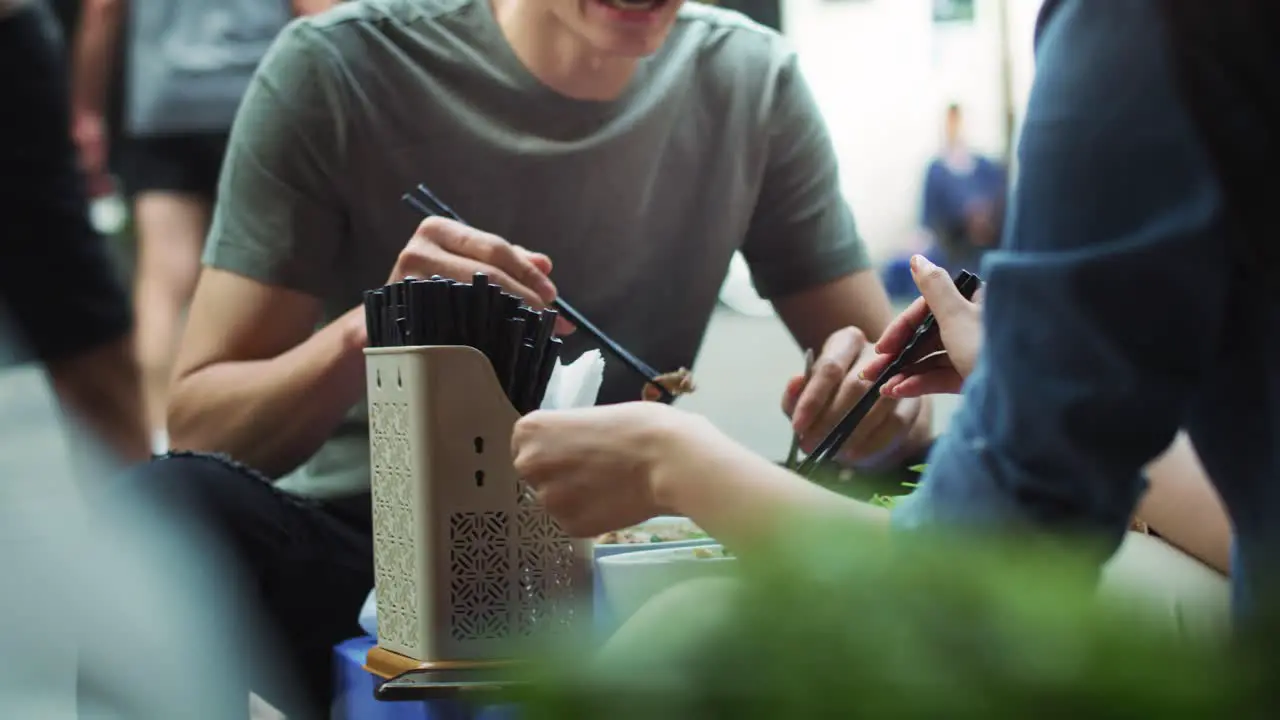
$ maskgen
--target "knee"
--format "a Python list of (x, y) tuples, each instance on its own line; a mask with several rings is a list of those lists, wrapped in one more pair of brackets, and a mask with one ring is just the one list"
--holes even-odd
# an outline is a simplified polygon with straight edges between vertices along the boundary
[(185, 508), (207, 506), (213, 494), (218, 492), (218, 486), (227, 484), (227, 476), (237, 472), (234, 463), (220, 456), (200, 453), (173, 453), (158, 457), (125, 470), (121, 479), (122, 484), (130, 491), (166, 504), (181, 503)]

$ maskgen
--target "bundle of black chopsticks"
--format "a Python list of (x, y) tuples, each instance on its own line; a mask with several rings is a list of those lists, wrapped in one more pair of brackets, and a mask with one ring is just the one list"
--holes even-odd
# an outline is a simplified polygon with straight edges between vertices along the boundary
[(364, 304), (370, 347), (442, 345), (463, 345), (476, 348), (489, 359), (500, 385), (516, 410), (524, 414), (539, 408), (561, 352), (562, 341), (552, 336), (558, 313), (550, 309), (538, 311), (529, 307), (517, 296), (504, 292), (483, 273), (476, 273), (470, 285), (436, 276), (428, 280), (411, 278), (365, 293)]
[[(832, 460), (852, 436), (857, 427), (879, 400), (881, 391), (886, 382), (903, 371), (909, 365), (924, 359), (921, 352), (925, 339), (937, 332), (936, 318), (930, 311), (914, 332), (912, 337), (891, 363), (875, 380), (862, 397), (797, 468), (799, 474), (810, 477), (822, 466)], [(981, 284), (981, 279), (976, 275), (962, 269), (953, 280), (962, 297), (971, 299)]]

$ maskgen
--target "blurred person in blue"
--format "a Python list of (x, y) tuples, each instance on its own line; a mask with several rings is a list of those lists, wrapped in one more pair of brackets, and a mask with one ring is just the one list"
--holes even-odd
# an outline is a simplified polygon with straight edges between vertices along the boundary
[[(799, 513), (829, 514), (910, 532), (928, 528), (1049, 533), (1092, 539), (1100, 561), (1115, 551), (1148, 484), (1142, 470), (1184, 430), (1226, 509), (1233, 531), (1230, 562), (1236, 621), (1272, 607), (1280, 576), (1280, 299), (1275, 278), (1280, 266), (1272, 204), (1280, 192), (1273, 168), (1280, 155), (1280, 6), (1270, 0), (1051, 0), (1043, 6), (1037, 30), (1038, 69), (1019, 146), (1021, 171), (1001, 247), (983, 262), (987, 282), (980, 333), (941, 331), (942, 354), (885, 387), (888, 399), (926, 391), (925, 378), (947, 377), (955, 389), (964, 375), (963, 402), (948, 431), (933, 446), (919, 489), (890, 512), (845, 499), (789, 474), (724, 437), (704, 421), (671, 408), (642, 404), (575, 411), (532, 413), (516, 425), (516, 467), (569, 529), (587, 536), (665, 513), (687, 514), (713, 535), (732, 543)], [(863, 370), (868, 378), (887, 365), (925, 312), (922, 303), (887, 331), (877, 347), (884, 355)], [(941, 269), (917, 259), (917, 272), (941, 274)], [(973, 367), (959, 372), (958, 357), (968, 358)]]
[(929, 232), (935, 248), (931, 253), (940, 264), (950, 268), (977, 267), (983, 253), (999, 244), (1002, 229), (1007, 189), (1007, 173), (1001, 164), (976, 152), (969, 144), (964, 134), (963, 110), (959, 104), (950, 104), (946, 111), (943, 148), (931, 161), (926, 172), (921, 218), (923, 227)]
[(84, 185), (70, 138), (66, 68), (58, 25), (44, 0), (0, 0), (0, 87), (7, 101), (0, 113), (0, 421), (0, 647), (0, 717), (49, 719), (83, 717), (146, 720), (235, 718), (249, 713), (246, 671), (265, 673), (258, 686), (282, 690), (271, 666), (262, 669), (250, 661), (264, 651), (249, 615), (235, 605), (234, 580), (219, 548), (203, 540), (199, 526), (110, 480), (121, 464), (149, 456), (137, 366), (133, 356), (128, 296), (116, 277), (103, 240), (90, 226)]
[(111, 132), (106, 123), (109, 91), (121, 34), (128, 42), (123, 133), (127, 146), (121, 166), (125, 193), (131, 198), (137, 250), (134, 290), (137, 353), (143, 369), (144, 395), (155, 451), (166, 450), (165, 415), (173, 358), (199, 269), (200, 255), (217, 192), (217, 182), (234, 116), (255, 69), (278, 34), (294, 16), (324, 10), (338, 0), (205, 0), (201, 2), (175, 2), (168, 0), (84, 0), (74, 50), (71, 130), (91, 186), (104, 188)]
[[(932, 261), (953, 270), (977, 269), (984, 253), (998, 245), (1002, 233), (1008, 187), (1007, 171), (1002, 164), (975, 151), (965, 138), (963, 110), (959, 104), (953, 103), (946, 108), (943, 145), (938, 154), (930, 161), (925, 174), (921, 213), (921, 225), (927, 247), (924, 252)], [(890, 261), (883, 272), (887, 289), (895, 299), (913, 299), (919, 295), (912, 280), (908, 256), (904, 255)]]

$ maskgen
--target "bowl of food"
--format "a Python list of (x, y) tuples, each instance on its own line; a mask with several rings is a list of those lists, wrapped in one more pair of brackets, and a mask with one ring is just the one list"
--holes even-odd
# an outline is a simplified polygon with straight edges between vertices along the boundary
[(658, 516), (633, 527), (606, 533), (595, 538), (594, 555), (596, 559), (616, 554), (663, 548), (678, 548), (713, 544), (715, 542), (705, 532), (688, 518), (676, 516)]
[(599, 558), (596, 564), (604, 605), (615, 625), (623, 623), (647, 602), (669, 588), (686, 581), (731, 574), (736, 565), (736, 559), (719, 544), (705, 544), (701, 546), (653, 549), (619, 554)]

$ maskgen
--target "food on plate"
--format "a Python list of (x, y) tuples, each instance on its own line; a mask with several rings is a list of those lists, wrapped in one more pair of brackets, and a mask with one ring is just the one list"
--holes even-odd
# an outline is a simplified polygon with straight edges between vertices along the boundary
[(693, 557), (696, 559), (709, 559), (730, 558), (734, 557), (731, 552), (720, 546), (697, 547), (692, 550)]
[[(657, 376), (656, 381), (672, 395), (677, 397), (694, 392), (696, 388), (691, 371), (683, 367), (673, 372), (667, 373)], [(654, 384), (650, 383), (645, 385), (642, 391), (642, 400), (653, 402), (661, 399), (661, 393)]]
[(596, 544), (642, 544), (696, 540), (710, 537), (690, 521), (659, 524), (648, 524), (606, 533), (597, 537)]

